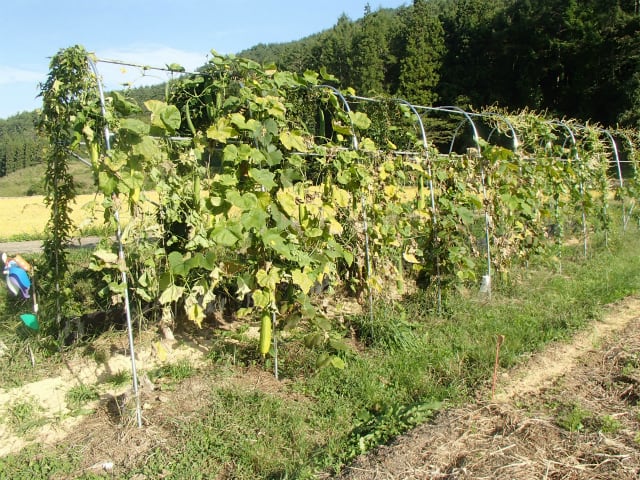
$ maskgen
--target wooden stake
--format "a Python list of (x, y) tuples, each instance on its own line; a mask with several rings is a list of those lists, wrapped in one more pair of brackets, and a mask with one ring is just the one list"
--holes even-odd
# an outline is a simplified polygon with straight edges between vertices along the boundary
[(494, 399), (497, 380), (497, 375), (499, 364), (499, 356), (501, 344), (503, 343), (505, 338), (504, 335), (498, 335), (496, 341), (496, 353), (494, 367), (492, 386), (492, 402)]

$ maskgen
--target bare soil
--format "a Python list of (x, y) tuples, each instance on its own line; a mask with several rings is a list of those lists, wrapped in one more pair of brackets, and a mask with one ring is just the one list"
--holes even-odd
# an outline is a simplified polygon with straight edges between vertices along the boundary
[[(567, 343), (554, 344), (513, 371), (500, 372), (494, 397), (489, 389), (481, 389), (475, 402), (444, 409), (434, 420), (355, 460), (337, 478), (345, 480), (388, 479), (640, 479), (640, 298), (632, 297), (609, 307), (604, 319)], [(0, 429), (0, 454), (16, 452), (28, 444), (53, 445), (63, 441), (82, 450), (83, 464), (77, 474), (90, 471), (118, 476), (126, 472), (155, 448), (167, 444), (176, 425), (193, 419), (204, 406), (212, 385), (231, 384), (248, 389), (256, 389), (276, 395), (291, 395), (285, 382), (277, 382), (270, 373), (255, 369), (200, 375), (187, 379), (174, 388), (142, 381), (141, 402), (144, 428), (137, 428), (131, 412), (131, 401), (126, 391), (102, 391), (100, 399), (92, 404), (93, 414), (71, 416), (65, 400), (66, 393), (73, 385), (103, 382), (110, 373), (129, 368), (125, 345), (108, 346), (114, 353), (107, 363), (97, 365), (92, 361), (71, 359), (59, 376), (11, 390), (0, 389), (0, 405), (10, 405), (13, 400), (30, 396), (39, 400), (49, 421), (26, 436), (13, 434), (9, 428)], [(195, 365), (208, 354), (207, 342), (170, 344), (153, 339), (137, 354), (139, 370), (145, 371), (159, 364), (186, 358)]]

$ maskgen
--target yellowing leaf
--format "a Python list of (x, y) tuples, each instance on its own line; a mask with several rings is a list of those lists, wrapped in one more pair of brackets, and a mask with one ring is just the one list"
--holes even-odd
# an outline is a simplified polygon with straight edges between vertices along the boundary
[(408, 252), (404, 252), (403, 254), (403, 258), (406, 262), (410, 263), (417, 264), (421, 263), (415, 256), (414, 254)]
[(226, 143), (228, 139), (235, 136), (237, 132), (230, 123), (227, 118), (221, 117), (223, 118), (219, 118), (215, 125), (208, 128), (206, 134), (209, 139), (215, 140), (222, 143)]
[(384, 193), (386, 197), (390, 198), (395, 196), (397, 191), (397, 189), (395, 185), (386, 185), (384, 188)]
[(278, 190), (276, 193), (276, 198), (278, 202), (286, 214), (290, 217), (294, 217), (297, 213), (298, 207), (296, 203), (294, 194), (289, 190)]
[(303, 293), (307, 294), (310, 290), (314, 283), (314, 282), (309, 276), (309, 275), (298, 269), (296, 269), (291, 272), (292, 278), (293, 283), (299, 287)]
[(374, 141), (372, 139), (368, 138), (363, 138), (360, 143), (359, 146), (360, 150), (364, 151), (373, 152), (377, 150), (376, 145)]
[(184, 287), (174, 285), (170, 285), (167, 289), (164, 290), (160, 296), (159, 301), (162, 305), (174, 302), (180, 299), (184, 292)]
[(305, 144), (303, 136), (297, 134), (290, 131), (282, 131), (279, 137), (284, 147), (288, 150), (293, 150), (301, 152), (306, 152), (307, 148)]
[(103, 261), (104, 263), (109, 264), (116, 264), (118, 261), (118, 256), (116, 253), (110, 252), (103, 250), (98, 250), (93, 253), (93, 255)]
[(256, 280), (259, 285), (266, 288), (274, 292), (277, 284), (281, 281), (280, 274), (280, 269), (276, 267), (271, 267), (268, 272), (263, 269), (258, 270), (256, 274)]
[(371, 121), (366, 114), (362, 112), (358, 112), (350, 111), (349, 115), (353, 124), (357, 129), (362, 130), (369, 128), (371, 124)]
[(162, 343), (158, 341), (154, 343), (155, 352), (157, 357), (159, 361), (164, 362), (166, 361), (168, 353), (167, 350)]
[(188, 319), (192, 321), (200, 328), (204, 319), (204, 310), (197, 302), (185, 307)]
[(338, 206), (342, 208), (346, 208), (350, 205), (351, 197), (348, 191), (345, 190), (338, 187), (333, 187), (332, 196), (334, 201)]
[(329, 233), (332, 235), (341, 235), (343, 232), (343, 226), (336, 220), (332, 218), (332, 219), (329, 220)]

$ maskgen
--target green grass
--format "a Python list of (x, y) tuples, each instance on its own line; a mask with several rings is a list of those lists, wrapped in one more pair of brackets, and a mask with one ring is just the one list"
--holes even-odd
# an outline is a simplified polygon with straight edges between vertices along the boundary
[[(508, 278), (495, 282), (491, 301), (471, 289), (448, 291), (443, 297), (443, 312), (437, 315), (420, 291), (398, 304), (378, 303), (375, 308), (373, 322), (367, 314), (336, 326), (335, 332), (348, 338), (354, 331), (358, 337), (352, 348), (335, 352), (328, 344), (312, 350), (305, 348), (303, 336), (294, 334), (280, 344), (280, 374), (286, 381), (277, 395), (252, 388), (213, 386), (206, 397), (206, 406), (190, 420), (167, 418), (164, 432), (172, 432), (153, 450), (142, 455), (138, 466), (126, 472), (127, 477), (142, 474), (154, 479), (169, 471), (173, 478), (312, 478), (319, 472), (334, 473), (357, 454), (389, 439), (413, 426), (430, 418), (439, 407), (467, 401), (491, 383), (497, 334), (505, 336), (500, 359), (501, 369), (515, 366), (551, 341), (563, 340), (602, 316), (603, 306), (640, 290), (640, 239), (635, 231), (623, 236), (612, 235), (607, 250), (596, 237), (587, 258), (583, 258), (580, 247), (563, 252), (561, 271), (531, 262), (528, 268), (513, 269)], [(46, 478), (71, 472), (82, 462), (73, 446), (44, 450), (34, 459), (32, 450), (0, 459), (0, 476), (11, 474), (10, 478)], [(620, 428), (613, 418), (602, 418), (592, 425), (588, 412), (568, 404), (557, 420), (570, 431), (593, 428), (606, 433)], [(240, 374), (247, 365), (242, 359), (256, 358), (255, 344), (243, 338), (222, 356), (211, 355), (211, 370), (223, 366)], [(206, 367), (196, 372), (188, 363), (166, 365), (150, 373), (152, 377), (176, 383), (193, 375), (206, 375)], [(317, 357), (326, 353), (339, 355), (347, 366), (342, 370), (331, 368), (315, 369)], [(121, 382), (130, 382), (129, 372), (121, 372)]]
[(7, 407), (7, 422), (13, 431), (19, 435), (22, 436), (28, 433), (32, 430), (47, 422), (41, 415), (43, 408), (32, 398), (26, 397), (19, 400), (14, 401)]
[(132, 376), (130, 371), (126, 370), (121, 370), (110, 374), (105, 382), (117, 387), (123, 386), (132, 383)]
[(82, 408), (88, 403), (99, 399), (100, 395), (96, 387), (92, 385), (81, 384), (71, 388), (66, 394), (65, 397), (66, 402), (69, 409), (74, 411)]
[[(46, 163), (36, 165), (22, 169), (0, 178), (0, 197), (18, 197), (44, 194), (44, 182), (46, 170)], [(69, 164), (69, 172), (74, 178), (76, 185), (77, 194), (88, 193), (93, 193), (95, 190), (91, 169), (85, 165), (79, 162), (73, 162)]]

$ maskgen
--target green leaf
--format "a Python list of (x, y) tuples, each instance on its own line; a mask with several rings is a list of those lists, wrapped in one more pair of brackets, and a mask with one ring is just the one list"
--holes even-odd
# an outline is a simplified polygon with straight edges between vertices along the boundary
[(185, 72), (185, 68), (181, 65), (177, 63), (166, 64), (167, 69), (173, 72)]
[(123, 116), (127, 116), (132, 114), (140, 112), (139, 106), (133, 102), (128, 100), (121, 92), (116, 91), (112, 91), (110, 94), (113, 104), (115, 110)]
[(241, 130), (246, 128), (246, 120), (243, 114), (235, 112), (230, 115), (230, 122)]
[(249, 211), (254, 209), (257, 207), (258, 203), (256, 195), (250, 192), (248, 192), (241, 194), (236, 190), (229, 190), (226, 195), (226, 200), (234, 206), (244, 211)]
[(116, 190), (118, 184), (118, 180), (104, 171), (100, 171), (98, 174), (98, 185), (101, 191), (106, 197), (110, 197), (112, 193)]
[(258, 230), (265, 226), (268, 218), (268, 214), (264, 211), (255, 207), (254, 209), (244, 213), (241, 217), (240, 221), (244, 228), (247, 230), (253, 229)]
[(170, 133), (174, 133), (175, 131), (179, 129), (181, 122), (181, 115), (179, 109), (174, 105), (170, 105), (160, 113), (160, 117), (165, 127)]
[(183, 256), (180, 252), (174, 251), (168, 255), (167, 259), (170, 269), (172, 269), (179, 265), (181, 265), (185, 262)]
[(137, 136), (142, 137), (149, 134), (149, 124), (145, 123), (140, 120), (132, 118), (126, 118), (121, 120), (120, 125), (120, 130), (124, 130), (132, 133)]
[(117, 150), (109, 152), (109, 154), (105, 156), (104, 161), (105, 166), (109, 168), (112, 172), (118, 172), (123, 166), (127, 165), (128, 159), (127, 155), (123, 152)]
[(271, 296), (269, 292), (265, 292), (262, 290), (256, 290), (252, 292), (252, 299), (256, 307), (262, 309), (266, 309), (270, 306), (271, 300)]
[(230, 247), (234, 245), (238, 242), (239, 238), (235, 233), (225, 226), (219, 226), (214, 228), (210, 235), (210, 239), (220, 246)]
[(350, 126), (346, 126), (341, 123), (337, 120), (334, 119), (332, 122), (332, 128), (334, 132), (349, 136), (353, 135), (353, 132)]
[(274, 182), (275, 177), (274, 173), (268, 170), (252, 168), (248, 172), (250, 177), (252, 178), (258, 183), (263, 186), (266, 190), (270, 190), (278, 185)]
[(161, 150), (158, 146), (154, 139), (147, 136), (145, 136), (137, 143), (132, 146), (132, 155), (140, 156), (147, 160), (153, 160), (161, 158), (163, 152)]
[(291, 254), (291, 247), (285, 243), (284, 239), (281, 236), (279, 231), (275, 229), (270, 229), (262, 235), (262, 240), (264, 245), (269, 248), (281, 254), (287, 258), (289, 258)]
[(185, 268), (189, 271), (196, 268), (199, 268), (205, 265), (205, 259), (203, 254), (199, 252), (197, 252), (190, 258), (185, 261)]
[(164, 102), (157, 100), (147, 100), (144, 104), (151, 113), (151, 126), (173, 133), (179, 128), (181, 121), (181, 117), (178, 108), (174, 105), (169, 105)]
[(321, 78), (325, 81), (334, 82), (338, 83), (339, 79), (332, 74), (328, 72), (325, 66), (320, 67), (320, 74)]
[(321, 237), (323, 233), (322, 229), (315, 227), (313, 227), (308, 229), (304, 232), (306, 237), (310, 238), (314, 238)]
[(309, 83), (313, 84), (317, 84), (319, 75), (316, 71), (306, 70), (303, 75), (304, 79)]
[(184, 276), (188, 275), (188, 269), (186, 265), (183, 257), (180, 252), (175, 251), (171, 252), (167, 258), (169, 265), (169, 270), (173, 275)]
[(307, 348), (313, 348), (322, 345), (324, 338), (324, 334), (321, 332), (313, 332), (313, 333), (306, 335), (303, 340), (304, 343)]
[(366, 114), (362, 112), (358, 112), (350, 111), (349, 115), (353, 124), (357, 129), (362, 130), (368, 129), (371, 125), (371, 121)]
[(330, 362), (333, 367), (337, 369), (342, 370), (346, 367), (346, 365), (343, 359), (337, 356), (332, 356)]
[(468, 226), (472, 224), (474, 219), (474, 217), (473, 212), (468, 209), (465, 207), (460, 206), (456, 210), (457, 213), (463, 223)]
[(316, 367), (320, 369), (326, 367), (331, 364), (331, 360), (332, 358), (329, 354), (325, 353), (321, 353), (323, 354), (320, 354), (316, 361)]
[(283, 159), (283, 153), (273, 145), (270, 145), (267, 150), (267, 153), (265, 157), (267, 164), (271, 167), (281, 164)]

